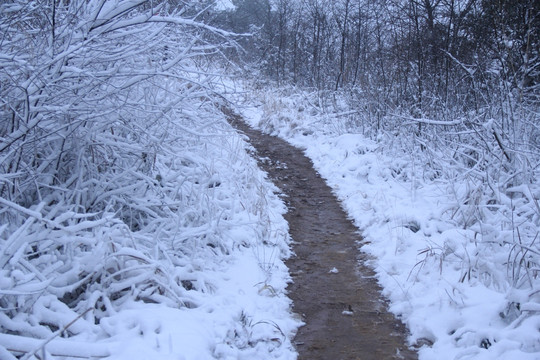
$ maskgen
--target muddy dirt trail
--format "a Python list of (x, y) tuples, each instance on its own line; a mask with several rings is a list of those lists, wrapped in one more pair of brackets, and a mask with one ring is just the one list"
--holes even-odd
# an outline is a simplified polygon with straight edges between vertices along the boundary
[(368, 257), (358, 250), (360, 236), (357, 229), (351, 222), (328, 186), (314, 169), (312, 163), (301, 151), (282, 140), (262, 133), (247, 126), (238, 115), (228, 112), (229, 121), (238, 130), (248, 136), (252, 145), (256, 150), (259, 164), (283, 193), (289, 212), (284, 216), (289, 224), (295, 255), (286, 262), (294, 282), (288, 286), (288, 296), (293, 300), (294, 310), (306, 324), (300, 328), (293, 342), (301, 360), (398, 359), (417, 359), (417, 354), (406, 347), (406, 328), (388, 311), (379, 286), (374, 278), (374, 271), (364, 264)]

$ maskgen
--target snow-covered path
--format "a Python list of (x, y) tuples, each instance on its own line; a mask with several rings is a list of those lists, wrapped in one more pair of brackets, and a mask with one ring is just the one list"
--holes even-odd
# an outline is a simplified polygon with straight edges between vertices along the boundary
[[(315, 93), (271, 89), (253, 93), (241, 111), (253, 127), (283, 139), (304, 151), (343, 205), (344, 209), (366, 239), (361, 249), (374, 258), (371, 262), (384, 295), (388, 298), (390, 311), (400, 317), (410, 330), (409, 344), (417, 348), (420, 360), (463, 359), (485, 360), (498, 359), (540, 359), (540, 325), (538, 279), (535, 266), (538, 230), (534, 216), (526, 217), (536, 211), (537, 186), (519, 187), (496, 192), (496, 199), (483, 184), (468, 176), (452, 176), (452, 157), (436, 153), (441, 170), (429, 166), (429, 158), (413, 146), (414, 134), (402, 133), (384, 133), (370, 139), (364, 136), (360, 120), (349, 120), (348, 106), (335, 98), (327, 103)], [(526, 245), (511, 241), (520, 238)], [(514, 196), (516, 191), (528, 196)], [(517, 219), (521, 221), (516, 231)]]
[(272, 180), (281, 190), (288, 207), (288, 212), (285, 217), (288, 222), (292, 239), (294, 256), (286, 262), (294, 282), (288, 286), (288, 294), (293, 301), (294, 311), (301, 316), (306, 325), (300, 328), (294, 340), (300, 359), (329, 359), (337, 357), (343, 359), (416, 359), (417, 355), (406, 347), (405, 327), (387, 310), (386, 302), (382, 297), (372, 269), (365, 264), (368, 259), (366, 255), (359, 253), (357, 248), (361, 239), (356, 228), (347, 217), (340, 204), (326, 183), (313, 168), (313, 164), (302, 152), (279, 138), (266, 135), (245, 125), (240, 116), (229, 115), (230, 122), (250, 138), (250, 143), (255, 147), (260, 166), (267, 172)]

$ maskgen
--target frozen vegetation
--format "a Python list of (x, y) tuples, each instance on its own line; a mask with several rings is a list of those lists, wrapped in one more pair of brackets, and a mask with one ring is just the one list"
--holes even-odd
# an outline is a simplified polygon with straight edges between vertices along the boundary
[(154, 7), (141, 0), (85, 1), (13, 1), (0, 3), (0, 99), (0, 356), (1, 360), (98, 358), (123, 359), (212, 359), (295, 358), (289, 338), (299, 324), (290, 313), (290, 302), (283, 293), (289, 275), (282, 261), (289, 255), (287, 225), (281, 214), (286, 210), (248, 152), (246, 143), (226, 122), (218, 107), (227, 89), (223, 87), (218, 62), (225, 62), (224, 52), (235, 47), (235, 36), (199, 21), (203, 8), (197, 3), (174, 9), (164, 2)]

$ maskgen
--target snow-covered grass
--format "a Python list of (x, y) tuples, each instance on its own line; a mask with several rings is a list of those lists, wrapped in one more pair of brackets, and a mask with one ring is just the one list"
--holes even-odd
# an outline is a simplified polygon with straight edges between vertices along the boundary
[[(536, 166), (539, 152), (520, 153), (517, 146), (511, 150), (512, 162), (507, 162), (495, 134), (499, 129), (490, 121), (469, 131), (452, 135), (453, 128), (444, 132), (433, 130), (441, 124), (433, 120), (424, 120), (422, 133), (418, 133), (418, 122), (390, 115), (380, 121), (393, 122), (391, 126), (381, 126), (339, 94), (328, 96), (291, 89), (260, 90), (249, 98), (243, 111), (253, 125), (281, 137), (304, 149), (319, 171), (342, 201), (344, 207), (362, 231), (364, 238), (361, 248), (373, 256), (372, 264), (390, 302), (390, 309), (403, 320), (411, 331), (410, 344), (419, 347), (420, 359), (538, 359), (540, 355), (540, 281), (538, 277), (540, 259), (539, 234), (540, 209), (538, 205), (540, 194)], [(486, 149), (476, 142), (485, 139)]]
[(121, 208), (93, 214), (62, 210), (68, 207), (64, 201), (53, 197), (25, 210), (2, 197), (2, 270), (0, 274), (1, 303), (0, 322), (0, 354), (2, 359), (14, 359), (17, 354), (36, 352), (41, 356), (43, 344), (52, 339), (44, 348), (49, 355), (64, 358), (110, 355), (110, 359), (210, 359), (296, 358), (289, 339), (299, 324), (290, 314), (290, 300), (283, 294), (289, 274), (282, 260), (289, 255), (287, 225), (283, 218), (284, 206), (273, 192), (273, 187), (246, 151), (246, 143), (217, 113), (212, 124), (206, 124), (205, 132), (213, 135), (192, 135), (171, 123), (167, 145), (156, 148), (152, 164), (145, 175), (124, 172), (124, 180), (109, 179), (95, 195), (106, 195), (106, 201), (113, 207), (115, 192), (125, 195), (113, 182), (118, 180), (132, 195)]

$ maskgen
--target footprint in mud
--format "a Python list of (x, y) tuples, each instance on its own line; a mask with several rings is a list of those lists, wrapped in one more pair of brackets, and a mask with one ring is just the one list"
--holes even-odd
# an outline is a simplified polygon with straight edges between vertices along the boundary
[(299, 359), (334, 359), (338, 360), (359, 359), (417, 359), (417, 354), (406, 346), (407, 331), (404, 325), (387, 310), (387, 304), (375, 279), (373, 270), (365, 264), (369, 257), (358, 250), (361, 239), (356, 228), (351, 222), (328, 186), (313, 168), (311, 161), (301, 151), (282, 140), (262, 133), (247, 126), (240, 116), (224, 109), (230, 123), (238, 130), (247, 135), (259, 158), (259, 166), (267, 172), (272, 180), (286, 196), (289, 212), (284, 216), (289, 224), (295, 256), (286, 262), (293, 280), (288, 289), (288, 295), (293, 301), (294, 311), (301, 316), (305, 324), (298, 332), (293, 342), (299, 354)]

